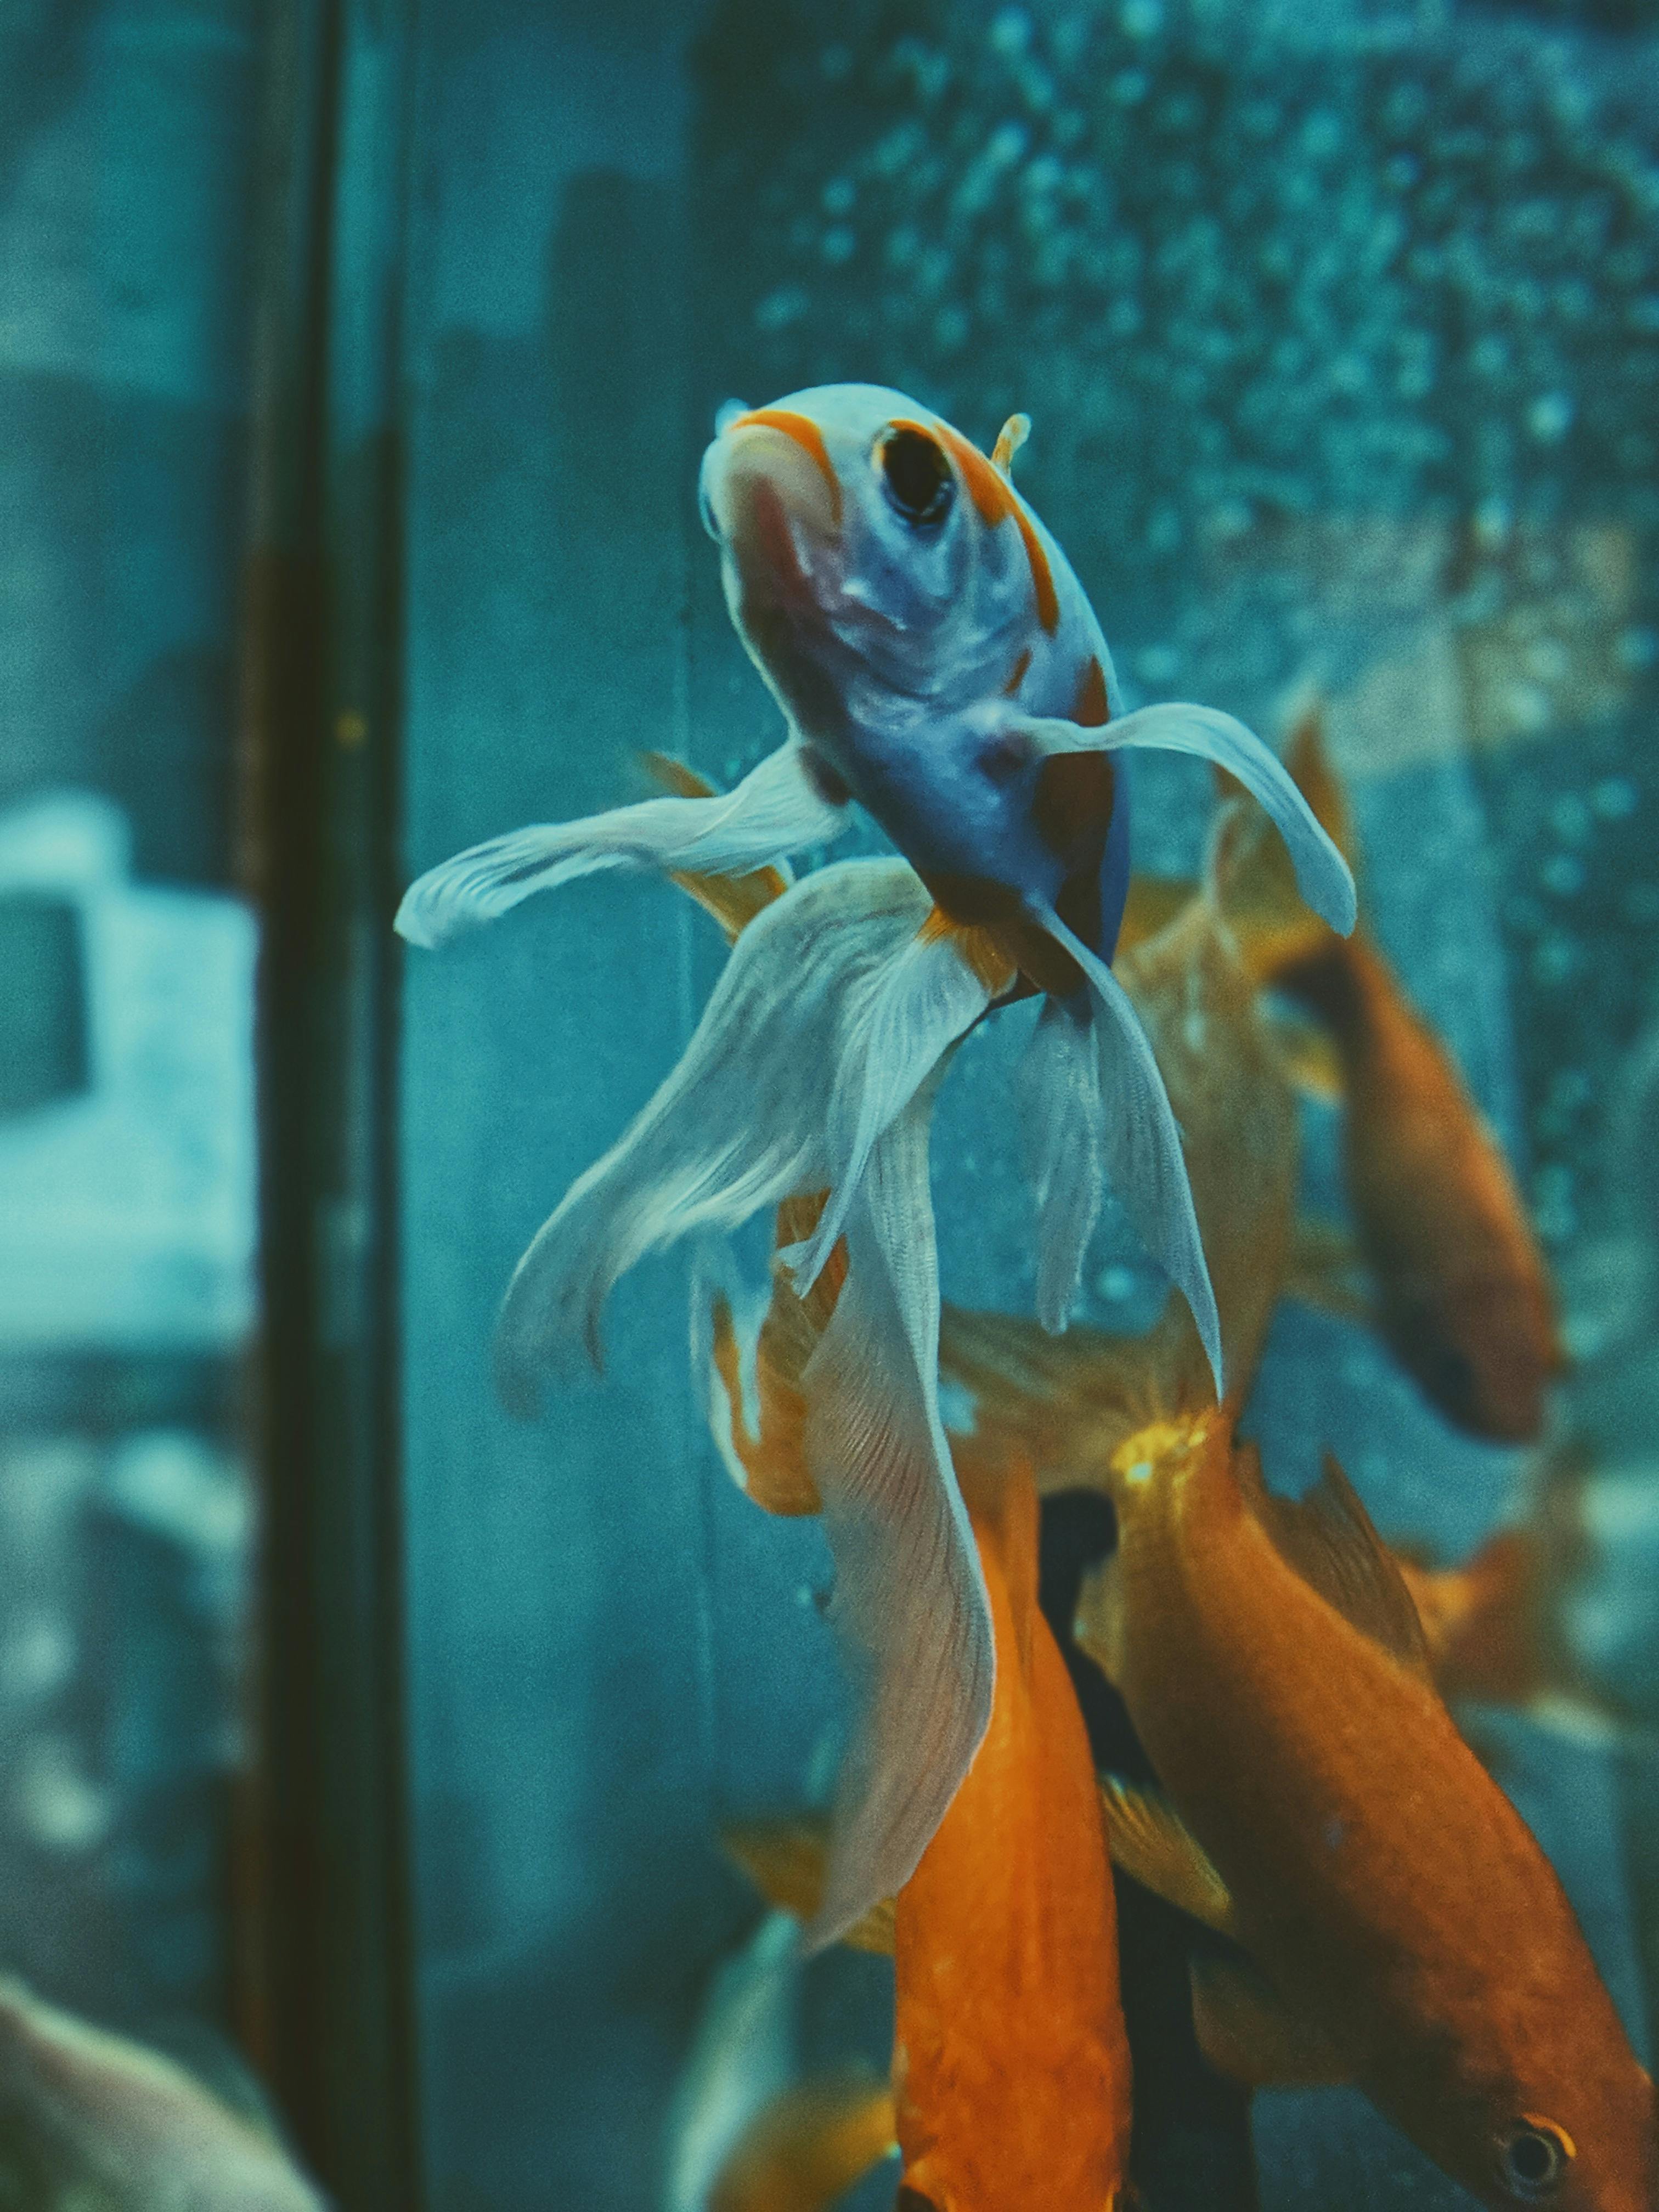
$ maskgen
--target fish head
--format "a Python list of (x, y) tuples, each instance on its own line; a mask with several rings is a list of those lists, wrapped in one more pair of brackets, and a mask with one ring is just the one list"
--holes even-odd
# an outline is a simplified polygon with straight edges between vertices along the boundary
[(1653, 2086), (1616, 2028), (1606, 2037), (1581, 2032), (1583, 2024), (1565, 2021), (1553, 2044), (1500, 2087), (1495, 2082), (1476, 2094), (1453, 2087), (1437, 2126), (1431, 2124), (1419, 2138), (1441, 2164), (1498, 2212), (1522, 2212), (1528, 2207), (1547, 2207), (1549, 2212), (1653, 2212), (1659, 2204), (1659, 2142)]
[(802, 735), (835, 742), (852, 720), (913, 705), (943, 714), (972, 704), (999, 687), (1021, 652), (1058, 621), (1053, 571), (1034, 523), (1004, 473), (951, 427), (896, 390), (848, 383), (802, 390), (763, 408), (726, 411), (701, 465), (700, 499), (704, 524), (720, 548), (726, 603), (749, 653)]

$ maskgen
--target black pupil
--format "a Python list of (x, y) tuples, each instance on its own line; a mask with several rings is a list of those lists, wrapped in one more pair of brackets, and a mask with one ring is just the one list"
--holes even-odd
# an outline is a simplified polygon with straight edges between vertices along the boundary
[(882, 447), (882, 463), (889, 490), (896, 506), (908, 520), (935, 520), (948, 507), (951, 481), (948, 462), (939, 446), (929, 437), (916, 430), (897, 429), (890, 434)]
[(1508, 2148), (1509, 2162), (1513, 2177), (1521, 2185), (1535, 2188), (1553, 2179), (1558, 2171), (1559, 2154), (1555, 2143), (1543, 2133), (1529, 2130), (1518, 2132), (1511, 2140)]

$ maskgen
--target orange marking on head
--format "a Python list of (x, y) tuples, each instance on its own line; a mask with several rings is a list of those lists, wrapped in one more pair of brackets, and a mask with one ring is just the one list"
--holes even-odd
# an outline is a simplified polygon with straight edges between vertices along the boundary
[(1039, 621), (1045, 632), (1053, 633), (1059, 623), (1059, 603), (1050, 567), (1030, 518), (1023, 506), (1016, 501), (1012, 511), (1024, 543), (1031, 571)]
[(1032, 655), (1031, 651), (1028, 648), (1020, 653), (1010, 677), (1003, 688), (1005, 696), (1012, 696), (1017, 692), (1030, 665)]
[(1082, 673), (1071, 719), (1084, 727), (1101, 727), (1109, 720), (1109, 708), (1104, 675), (1097, 658), (1091, 656)]
[(994, 526), (1015, 510), (1016, 503), (1011, 486), (978, 448), (948, 424), (939, 422), (929, 431), (923, 424), (896, 424), (893, 427), (912, 428), (936, 437), (954, 459), (977, 511), (985, 523)]
[[(1039, 623), (1046, 632), (1052, 633), (1059, 623), (1059, 602), (1049, 563), (1027, 512), (1011, 485), (981, 451), (951, 426), (939, 422), (933, 432), (954, 458), (978, 514), (988, 525), (994, 526), (1011, 514), (1021, 536), (1030, 569)], [(907, 424), (894, 427), (921, 428), (918, 425)]]
[(763, 427), (775, 429), (794, 441), (809, 454), (823, 475), (830, 491), (832, 522), (839, 528), (842, 510), (842, 487), (832, 464), (819, 426), (808, 416), (793, 410), (765, 408), (749, 411), (734, 418), (727, 426), (727, 433), (748, 427)]

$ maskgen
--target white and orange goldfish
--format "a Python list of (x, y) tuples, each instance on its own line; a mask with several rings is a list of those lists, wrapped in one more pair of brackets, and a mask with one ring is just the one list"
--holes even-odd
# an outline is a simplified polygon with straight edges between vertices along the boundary
[(842, 1812), (817, 1938), (827, 1941), (913, 1871), (989, 1722), (993, 1660), (989, 1605), (937, 1407), (939, 1288), (927, 1158), (933, 1096), (956, 1043), (994, 1003), (1033, 989), (1047, 994), (1026, 1074), (1045, 1326), (1063, 1328), (1107, 1179), (1188, 1304), (1218, 1385), (1221, 1337), (1175, 1120), (1146, 1038), (1109, 966), (1128, 883), (1128, 794), (1112, 756), (1149, 744), (1210, 757), (1245, 785), (1279, 826), (1309, 902), (1339, 930), (1352, 926), (1354, 890), (1347, 866), (1272, 752), (1236, 720), (1196, 706), (1161, 706), (1124, 715), (1106, 641), (1073, 572), (1009, 476), (1025, 420), (1014, 417), (990, 457), (898, 392), (838, 384), (727, 415), (702, 465), (701, 495), (738, 635), (787, 718), (786, 742), (726, 797), (666, 796), (572, 823), (534, 826), (487, 842), (422, 877), (404, 900), (397, 927), (412, 943), (432, 946), (552, 885), (615, 866), (746, 876), (841, 834), (857, 800), (904, 857), (827, 868), (793, 885), (745, 928), (680, 1063), (612, 1150), (574, 1183), (520, 1263), (501, 1315), (501, 1371), (510, 1395), (530, 1400), (550, 1352), (584, 1328), (592, 1343), (609, 1288), (637, 1259), (696, 1231), (721, 1232), (793, 1194), (829, 1192), (816, 1229), (787, 1256), (805, 1290), (845, 1236), (849, 1283), (804, 1376), (805, 1452), (837, 1564), (837, 1612), (870, 1665), (871, 1723)]

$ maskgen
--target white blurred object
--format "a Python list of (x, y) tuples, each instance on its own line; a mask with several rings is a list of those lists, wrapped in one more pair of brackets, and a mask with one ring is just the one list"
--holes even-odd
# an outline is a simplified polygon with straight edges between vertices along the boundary
[(325, 2201), (258, 2121), (234, 2112), (184, 2068), (150, 2048), (94, 2027), (40, 2001), (16, 1981), (0, 1981), (0, 2184), (8, 2203), (17, 2202), (16, 2187), (36, 2191), (25, 2202), (88, 2212), (324, 2212)]
[(118, 809), (90, 793), (45, 797), (0, 817), (0, 895), (52, 897), (75, 911), (83, 945), (89, 1090), (0, 1120), (0, 1350), (217, 1351), (244, 1340), (254, 1321), (256, 1147), (252, 1036), (256, 926), (248, 908), (228, 896), (132, 883), (127, 826)]
[(796, 2078), (800, 1963), (799, 1923), (787, 1913), (775, 1911), (766, 1917), (741, 1950), (721, 1964), (710, 1984), (691, 2050), (669, 2114), (664, 2212), (705, 2212), (714, 2181), (753, 2119)]

